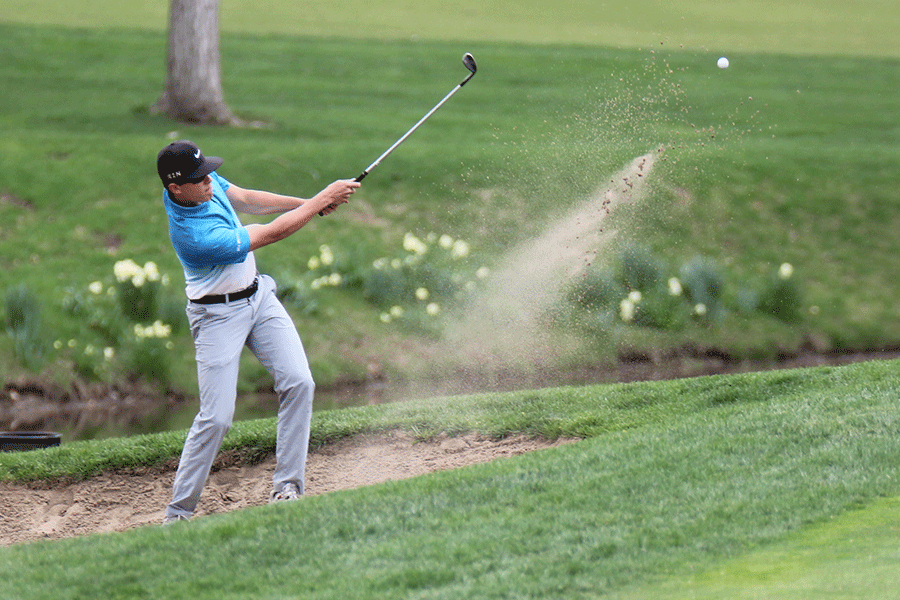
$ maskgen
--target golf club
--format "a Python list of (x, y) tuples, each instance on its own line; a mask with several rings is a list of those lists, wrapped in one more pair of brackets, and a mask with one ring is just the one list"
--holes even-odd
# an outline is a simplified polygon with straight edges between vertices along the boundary
[[(462, 60), (463, 64), (470, 72), (468, 76), (454, 88), (398, 140), (382, 154), (359, 175), (354, 180), (360, 182), (377, 166), (401, 144), (445, 103), (476, 74), (477, 66), (474, 58), (472, 54), (467, 52), (463, 55)], [(324, 216), (324, 212), (319, 212), (320, 215)]]

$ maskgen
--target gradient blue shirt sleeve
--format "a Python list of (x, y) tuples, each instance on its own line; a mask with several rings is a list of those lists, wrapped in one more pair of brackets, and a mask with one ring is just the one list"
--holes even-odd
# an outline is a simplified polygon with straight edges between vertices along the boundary
[(170, 236), (177, 255), (185, 268), (196, 269), (204, 269), (216, 266), (242, 263), (246, 258), (250, 250), (250, 240), (248, 231), (239, 220), (225, 192), (230, 186), (229, 181), (212, 172), (213, 199), (197, 207), (184, 207), (172, 202), (168, 196), (168, 192), (164, 192), (165, 204), (169, 219)]

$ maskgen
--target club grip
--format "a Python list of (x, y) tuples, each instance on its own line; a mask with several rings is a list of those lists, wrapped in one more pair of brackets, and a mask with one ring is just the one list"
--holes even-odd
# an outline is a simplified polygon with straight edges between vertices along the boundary
[[(368, 170), (364, 171), (353, 180), (356, 182), (361, 182), (368, 174)], [(325, 216), (324, 211), (320, 211), (318, 216)]]

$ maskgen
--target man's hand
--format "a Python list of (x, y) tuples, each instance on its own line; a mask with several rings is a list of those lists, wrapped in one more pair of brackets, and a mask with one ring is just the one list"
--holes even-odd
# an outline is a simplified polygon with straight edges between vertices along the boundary
[(319, 202), (325, 200), (328, 204), (319, 210), (319, 215), (324, 216), (334, 212), (340, 204), (348, 202), (350, 197), (361, 184), (355, 180), (337, 180), (328, 186), (314, 197), (313, 201)]

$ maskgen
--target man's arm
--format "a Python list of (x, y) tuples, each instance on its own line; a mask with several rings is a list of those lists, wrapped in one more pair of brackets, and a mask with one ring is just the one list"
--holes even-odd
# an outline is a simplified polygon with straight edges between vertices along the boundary
[(237, 211), (249, 214), (271, 214), (280, 212), (284, 213), (268, 224), (253, 224), (246, 226), (250, 239), (250, 248), (254, 250), (284, 239), (297, 231), (314, 218), (320, 211), (331, 212), (339, 205), (348, 201), (349, 197), (361, 184), (352, 180), (337, 180), (309, 200), (254, 190), (246, 190), (237, 186), (231, 185), (226, 192), (227, 197)]
[(307, 201), (305, 199), (277, 194), (265, 191), (244, 189), (231, 183), (226, 193), (229, 200), (236, 211), (244, 214), (261, 215), (281, 213), (297, 208)]

